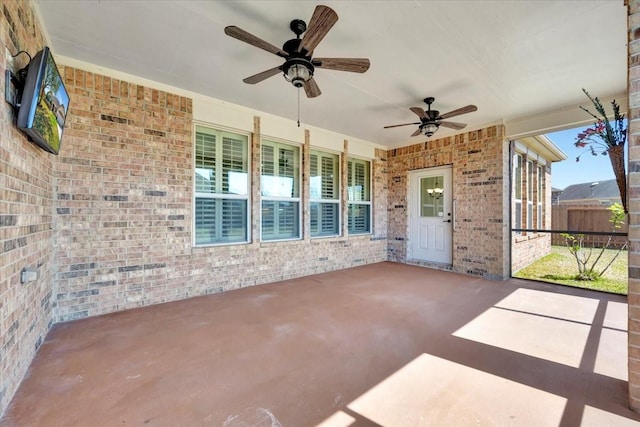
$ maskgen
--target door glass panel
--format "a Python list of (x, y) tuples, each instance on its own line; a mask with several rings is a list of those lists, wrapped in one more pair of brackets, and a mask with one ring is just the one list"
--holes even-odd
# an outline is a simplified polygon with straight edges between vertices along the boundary
[(420, 179), (420, 217), (444, 217), (444, 212), (443, 208), (444, 204), (443, 196), (444, 194), (444, 176), (434, 176), (432, 177), (425, 177)]

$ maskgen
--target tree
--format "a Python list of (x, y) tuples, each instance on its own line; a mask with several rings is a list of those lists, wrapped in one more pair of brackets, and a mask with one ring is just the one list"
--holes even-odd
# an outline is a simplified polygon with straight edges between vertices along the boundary
[[(574, 257), (576, 261), (578, 269), (578, 275), (574, 278), (577, 280), (596, 280), (602, 276), (620, 254), (628, 246), (626, 241), (612, 259), (600, 270), (598, 270), (598, 264), (606, 250), (609, 249), (613, 236), (609, 235), (605, 244), (592, 262), (591, 261), (594, 251), (593, 247), (584, 248), (584, 234), (573, 235), (566, 233), (561, 234), (566, 240), (566, 244), (570, 252)], [(608, 208), (611, 213), (609, 222), (612, 224), (612, 232), (619, 230), (624, 223), (626, 214), (622, 205), (618, 203), (615, 203)]]

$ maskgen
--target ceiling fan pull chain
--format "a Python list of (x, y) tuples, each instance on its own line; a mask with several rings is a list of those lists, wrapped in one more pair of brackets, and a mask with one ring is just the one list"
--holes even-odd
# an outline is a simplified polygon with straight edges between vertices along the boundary
[(298, 101), (297, 118), (297, 126), (300, 127), (300, 89), (299, 87), (297, 91), (298, 97), (297, 95)]

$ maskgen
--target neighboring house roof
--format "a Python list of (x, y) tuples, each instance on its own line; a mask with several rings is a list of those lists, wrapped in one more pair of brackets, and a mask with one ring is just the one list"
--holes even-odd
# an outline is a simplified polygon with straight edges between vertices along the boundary
[(570, 185), (563, 190), (559, 198), (561, 201), (574, 200), (597, 199), (611, 199), (620, 198), (619, 190), (615, 179), (600, 181), (583, 183)]

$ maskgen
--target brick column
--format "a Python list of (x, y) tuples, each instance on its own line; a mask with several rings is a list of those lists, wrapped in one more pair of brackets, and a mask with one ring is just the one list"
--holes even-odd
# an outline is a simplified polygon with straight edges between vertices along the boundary
[(349, 153), (348, 148), (349, 144), (346, 138), (343, 142), (343, 151), (341, 157), (341, 169), (342, 174), (341, 179), (341, 192), (340, 196), (342, 203), (342, 236), (348, 237), (348, 196), (347, 192), (348, 182), (348, 161)]
[(254, 130), (251, 136), (251, 191), (251, 241), (254, 246), (259, 246), (261, 239), (260, 214), (261, 204), (261, 124), (259, 116), (254, 116)]
[(629, 397), (631, 409), (640, 412), (640, 216), (640, 72), (640, 0), (628, 0), (628, 35), (629, 39), (628, 50), (628, 95), (629, 103), (628, 108), (629, 130), (628, 191), (629, 213), (629, 289), (628, 294), (629, 326), (628, 343)]
[(310, 154), (311, 147), (310, 138), (310, 133), (308, 129), (305, 129), (305, 136), (304, 145), (301, 149), (302, 163), (302, 183), (300, 195), (302, 206), (303, 219), (302, 230), (302, 237), (305, 242), (309, 243), (311, 239), (310, 232)]

